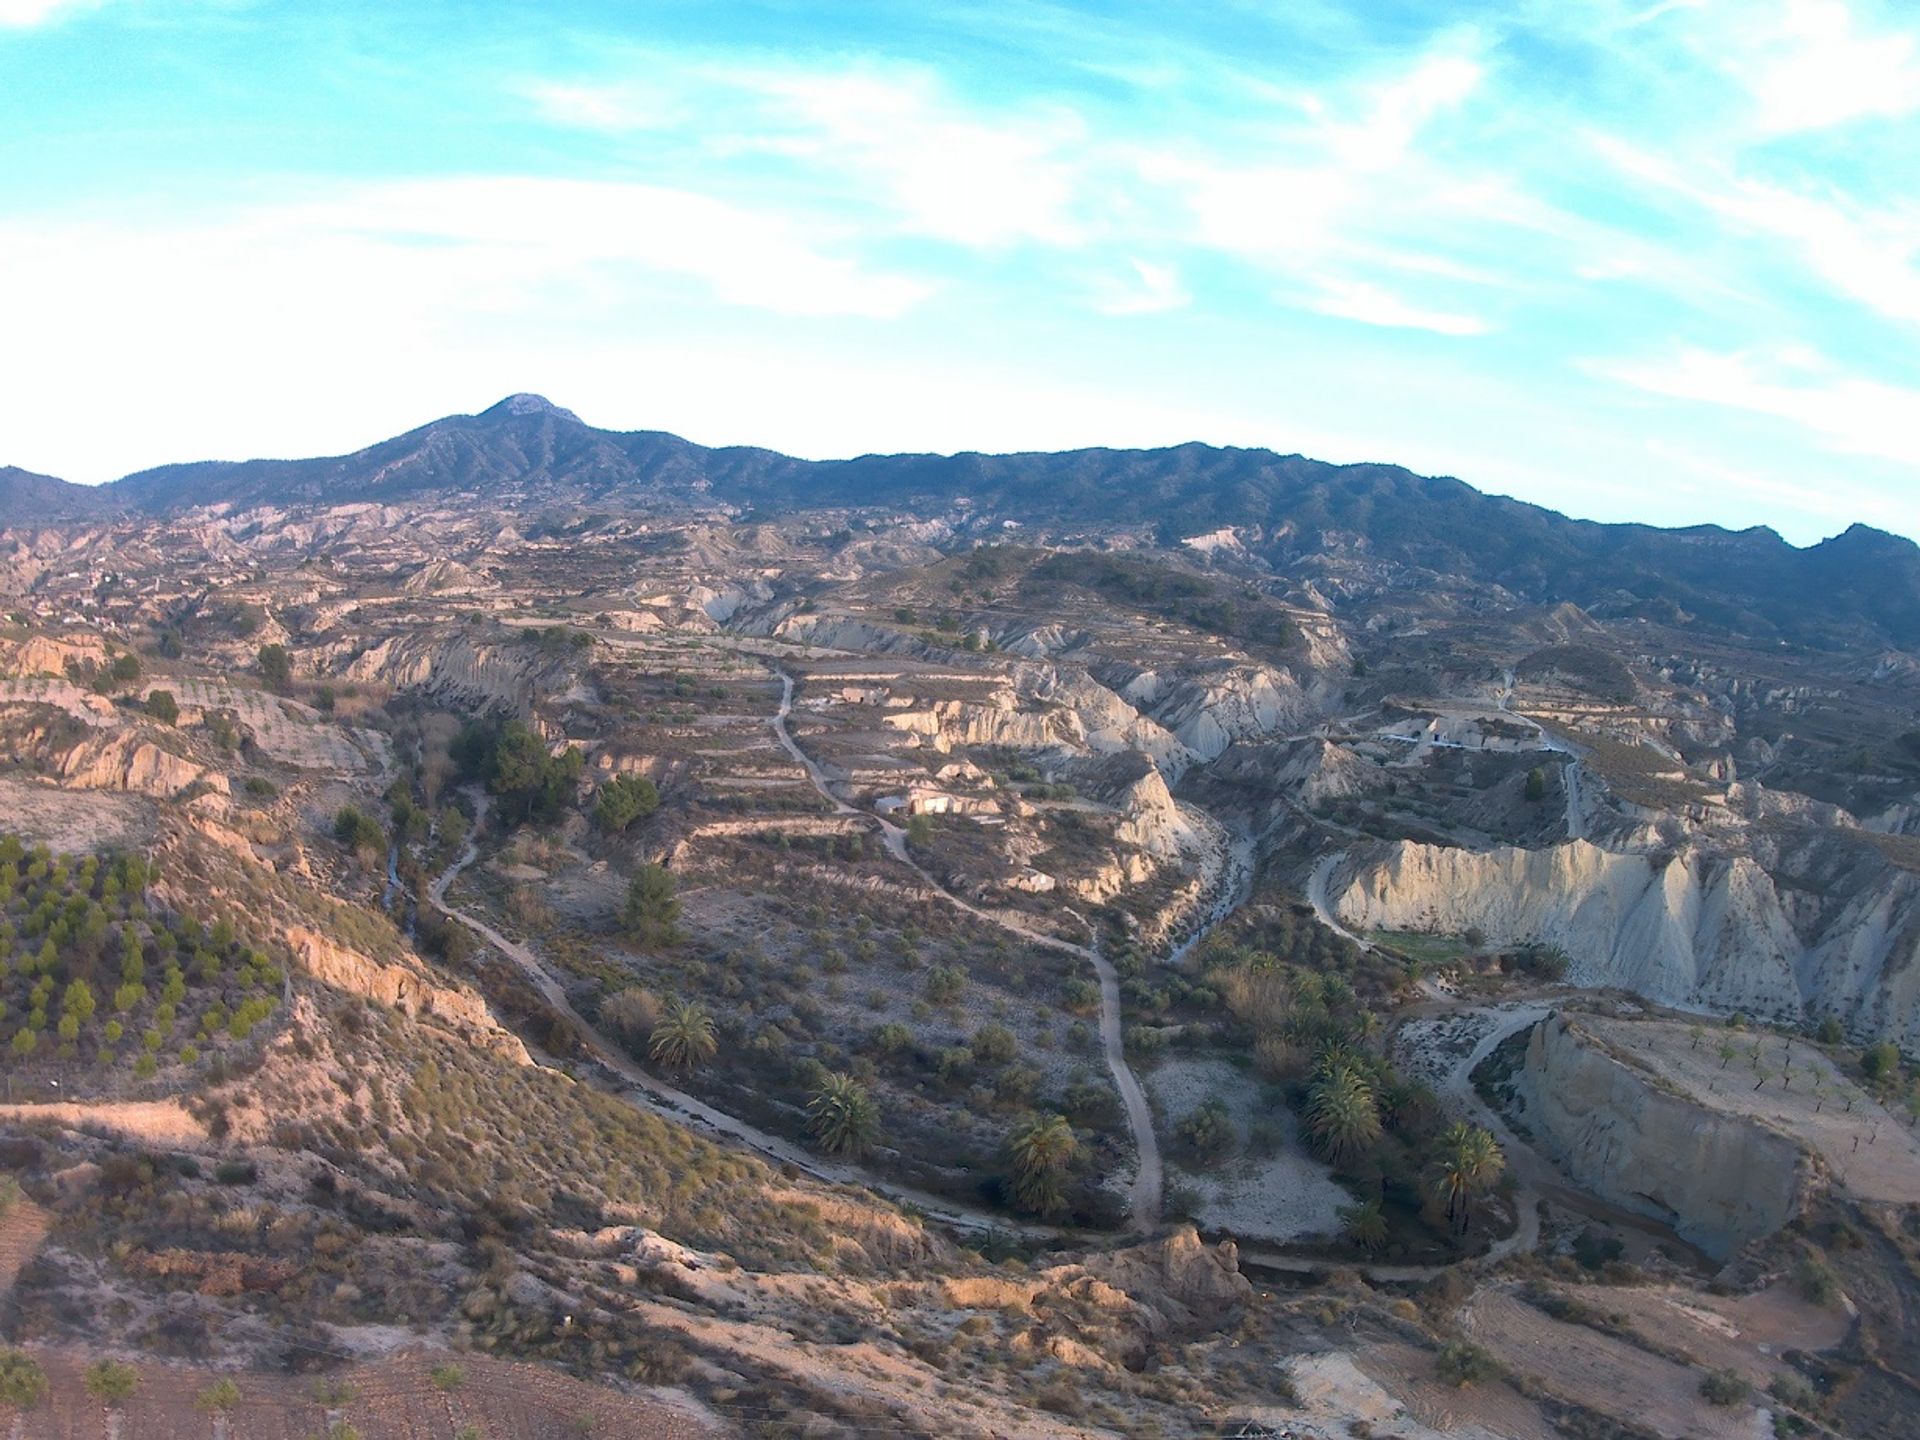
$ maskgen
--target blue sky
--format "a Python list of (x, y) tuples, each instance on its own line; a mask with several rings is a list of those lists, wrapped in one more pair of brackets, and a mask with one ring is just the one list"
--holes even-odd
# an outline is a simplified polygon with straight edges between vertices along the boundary
[(172, 459), (339, 452), (519, 389), (541, 391), (595, 423), (811, 454), (1214, 442), (1409, 465), (1594, 518), (1771, 525), (1803, 544), (1860, 521), (1920, 533), (1920, 11), (1859, 0), (1514, 0), (1510, 3), (914, 4), (260, 3), (244, 0), (0, 0), (0, 461), (90, 482)]

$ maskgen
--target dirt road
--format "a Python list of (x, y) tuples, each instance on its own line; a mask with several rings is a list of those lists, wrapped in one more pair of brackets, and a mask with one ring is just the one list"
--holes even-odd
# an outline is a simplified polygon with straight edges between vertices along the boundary
[(772, 723), (778, 742), (802, 767), (815, 789), (833, 806), (836, 814), (857, 816), (877, 827), (888, 853), (914, 872), (930, 891), (961, 912), (1011, 933), (1029, 944), (1071, 954), (1086, 961), (1097, 975), (1101, 1002), (1099, 1028), (1105, 1061), (1122, 1101), (1139, 1163), (1130, 1189), (1130, 1211), (1134, 1228), (1150, 1234), (1159, 1225), (1164, 1191), (1164, 1168), (1150, 1109), (1143, 1089), (1125, 1057), (1118, 974), (1096, 945), (1079, 945), (1032, 929), (1014, 919), (974, 905), (945, 890), (911, 856), (905, 831), (881, 817), (848, 805), (833, 793), (823, 769), (798, 745), (789, 728), (794, 684), (789, 673), (777, 671), (783, 687), (780, 702)]
[[(936, 1221), (964, 1230), (996, 1230), (1046, 1238), (1064, 1233), (1048, 1227), (1024, 1226), (997, 1213), (971, 1208), (895, 1182), (861, 1166), (827, 1160), (786, 1139), (766, 1132), (681, 1090), (636, 1065), (620, 1046), (578, 1011), (545, 963), (531, 948), (509, 938), (483, 920), (445, 901), (450, 884), (477, 858), (477, 844), (471, 835), (460, 858), (429, 885), (428, 901), (442, 913), (464, 925), (526, 973), (543, 997), (575, 1026), (595, 1060), (627, 1086), (623, 1098), (652, 1114), (740, 1143), (777, 1164), (790, 1166), (823, 1182), (861, 1187), (913, 1207)], [(484, 823), (487, 797), (474, 791), (477, 809), (474, 832)]]

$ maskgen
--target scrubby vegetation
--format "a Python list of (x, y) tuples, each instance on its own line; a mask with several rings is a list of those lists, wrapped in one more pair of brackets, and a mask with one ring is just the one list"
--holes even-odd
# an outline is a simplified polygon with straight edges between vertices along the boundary
[(556, 755), (538, 735), (517, 719), (498, 724), (480, 719), (469, 722), (452, 745), (452, 757), (463, 779), (482, 782), (499, 801), (502, 817), (508, 824), (553, 820), (574, 800), (584, 762), (579, 749), (568, 745)]
[(1033, 567), (1026, 580), (1025, 590), (1036, 593), (1051, 585), (1072, 585), (1091, 590), (1111, 600), (1191, 626), (1198, 630), (1239, 640), (1279, 647), (1291, 644), (1299, 632), (1285, 608), (1249, 585), (1236, 584), (1216, 576), (1196, 574), (1139, 557), (1088, 551), (1054, 553)]
[[(1396, 1004), (1415, 971), (1385, 954), (1361, 951), (1290, 907), (1266, 904), (1250, 919), (1234, 923), (1191, 960), (1186, 1001), (1169, 1005), (1169, 1013), (1194, 1016), (1182, 1035), (1208, 1035), (1215, 1044), (1246, 1056), (1298, 1112), (1310, 1143), (1360, 1199), (1344, 1216), (1348, 1238), (1366, 1252), (1463, 1247), (1481, 1216), (1481, 1202), (1501, 1178), (1503, 1158), (1491, 1134), (1474, 1126), (1443, 1126), (1438, 1100), (1426, 1086), (1403, 1077), (1381, 1048), (1382, 1016)], [(1199, 1116), (1188, 1125), (1203, 1137), (1209, 1128)]]

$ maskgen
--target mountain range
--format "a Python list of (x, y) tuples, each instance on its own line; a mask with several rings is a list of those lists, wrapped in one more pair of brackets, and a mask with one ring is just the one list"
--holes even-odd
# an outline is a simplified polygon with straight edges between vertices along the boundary
[(1794, 547), (1771, 530), (1594, 523), (1389, 464), (1338, 465), (1270, 451), (1191, 444), (1152, 450), (1087, 449), (1055, 453), (867, 456), (810, 462), (756, 447), (704, 447), (661, 431), (602, 431), (537, 395), (514, 395), (476, 415), (446, 417), (348, 455), (312, 459), (174, 463), (91, 488), (11, 467), (0, 468), (0, 516), (12, 525), (166, 515), (201, 506), (293, 506), (465, 498), (506, 508), (564, 503), (616, 508), (719, 501), (761, 514), (872, 507), (920, 513), (955, 510), (1059, 531), (1148, 526), (1166, 543), (1231, 527), (1252, 557), (1277, 566), (1334, 551), (1405, 571), (1409, 584), (1425, 573), (1492, 587), (1528, 604), (1570, 601), (1594, 611), (1811, 645), (1920, 647), (1920, 545), (1861, 524), (1810, 548)]

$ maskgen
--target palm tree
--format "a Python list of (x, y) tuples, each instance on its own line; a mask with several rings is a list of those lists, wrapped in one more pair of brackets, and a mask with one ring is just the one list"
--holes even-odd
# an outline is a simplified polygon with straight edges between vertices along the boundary
[(1007, 1143), (1014, 1197), (1022, 1208), (1044, 1216), (1054, 1214), (1065, 1207), (1060, 1184), (1066, 1170), (1080, 1150), (1078, 1140), (1064, 1115), (1029, 1115), (1011, 1134)]
[(831, 1154), (861, 1154), (873, 1142), (878, 1130), (878, 1116), (872, 1097), (864, 1085), (846, 1072), (830, 1072), (820, 1083), (807, 1107), (807, 1128), (822, 1148)]
[(23, 1430), (25, 1412), (35, 1407), (45, 1395), (48, 1385), (45, 1373), (31, 1357), (18, 1349), (0, 1349), (0, 1405), (14, 1411), (10, 1428), (11, 1440), (19, 1440)]
[(1309, 1130), (1331, 1161), (1337, 1163), (1372, 1146), (1380, 1137), (1381, 1124), (1372, 1086), (1363, 1074), (1348, 1064), (1336, 1064), (1318, 1077), (1310, 1088), (1306, 1114)]
[(649, 1047), (650, 1058), (669, 1072), (684, 1073), (691, 1071), (717, 1054), (717, 1038), (714, 1017), (699, 1002), (677, 999), (669, 1003), (665, 1013), (653, 1030)]
[(1434, 1188), (1447, 1200), (1447, 1217), (1464, 1233), (1470, 1222), (1470, 1207), (1473, 1197), (1491, 1186), (1504, 1167), (1504, 1154), (1489, 1131), (1458, 1122), (1440, 1136), (1433, 1165)]
[(1389, 1229), (1380, 1200), (1373, 1199), (1340, 1209), (1338, 1213), (1344, 1224), (1347, 1237), (1370, 1254), (1377, 1253), (1388, 1245)]
[(83, 1381), (88, 1394), (102, 1403), (106, 1410), (107, 1432), (110, 1440), (119, 1435), (122, 1408), (139, 1388), (139, 1374), (131, 1365), (109, 1359), (97, 1362), (86, 1370)]
[(1430, 1086), (1421, 1081), (1404, 1079), (1396, 1074), (1392, 1080), (1377, 1092), (1376, 1099), (1383, 1123), (1390, 1126), (1398, 1127), (1432, 1112), (1438, 1103)]

